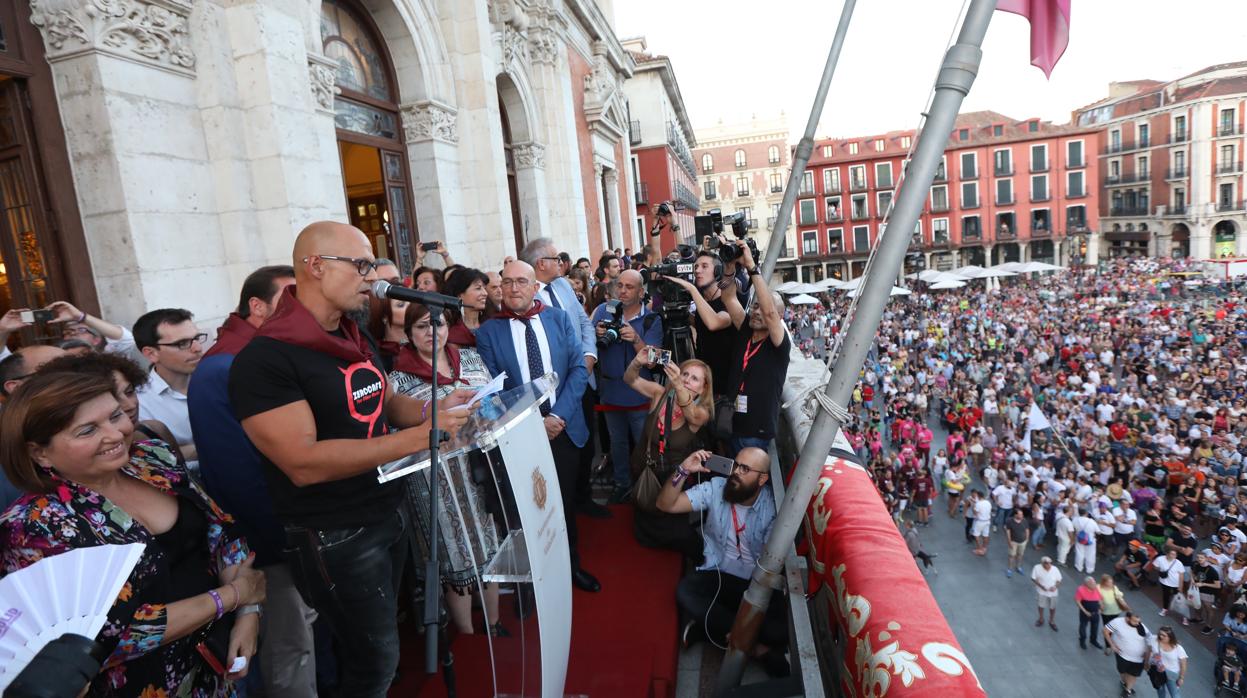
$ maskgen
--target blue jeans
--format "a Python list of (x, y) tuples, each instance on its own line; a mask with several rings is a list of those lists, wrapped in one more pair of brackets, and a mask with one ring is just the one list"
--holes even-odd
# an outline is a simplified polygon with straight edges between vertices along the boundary
[(753, 437), (733, 437), (729, 442), (729, 447), (730, 451), (729, 456), (734, 458), (743, 449), (747, 447), (755, 447), (765, 451), (769, 451), (770, 440)]
[(1031, 543), (1032, 547), (1041, 544), (1046, 533), (1046, 528), (1042, 520), (1034, 521), (1035, 528), (1031, 537)]
[(1157, 688), (1158, 698), (1180, 698), (1180, 690), (1177, 684), (1179, 673), (1172, 671), (1166, 671), (1166, 682)]
[(1013, 508), (997, 508), (994, 514), (992, 522), (994, 526), (1002, 526), (1013, 514)]
[(631, 487), (631, 474), (630, 457), (632, 450), (632, 443), (640, 441), (648, 412), (642, 409), (633, 411), (616, 410), (604, 412), (610, 441), (610, 455), (615, 485), (625, 489)]

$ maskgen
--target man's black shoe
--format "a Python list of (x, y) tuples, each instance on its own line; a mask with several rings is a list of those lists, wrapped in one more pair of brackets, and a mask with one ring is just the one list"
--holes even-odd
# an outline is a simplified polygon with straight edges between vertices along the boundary
[(586, 501), (577, 503), (577, 512), (592, 518), (605, 519), (612, 518), (613, 514), (608, 508), (590, 499)]
[(601, 584), (593, 575), (582, 569), (578, 569), (572, 572), (572, 581), (575, 587), (588, 592), (599, 592), (601, 589)]

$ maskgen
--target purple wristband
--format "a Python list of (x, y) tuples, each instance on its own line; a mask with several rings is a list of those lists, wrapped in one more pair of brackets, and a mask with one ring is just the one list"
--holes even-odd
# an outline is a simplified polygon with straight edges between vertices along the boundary
[(224, 614), (224, 605), (220, 596), (216, 590), (209, 590), (208, 593), (213, 600), (216, 607), (216, 613), (215, 618), (220, 619)]

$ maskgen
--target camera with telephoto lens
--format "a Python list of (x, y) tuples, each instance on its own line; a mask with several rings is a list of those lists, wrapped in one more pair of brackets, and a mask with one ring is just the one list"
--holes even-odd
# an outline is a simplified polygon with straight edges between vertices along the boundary
[(624, 309), (622, 303), (618, 300), (606, 300), (607, 311), (610, 315), (610, 319), (600, 322), (599, 326), (604, 330), (604, 334), (599, 338), (599, 342), (603, 344), (611, 344), (620, 341), (620, 331), (624, 323)]
[(696, 239), (703, 241), (706, 248), (715, 252), (725, 264), (733, 263), (743, 255), (742, 249), (726, 238), (724, 233), (729, 227), (736, 239), (745, 240), (755, 260), (760, 258), (756, 242), (748, 237), (748, 224), (743, 211), (724, 216), (720, 209), (711, 209), (706, 215), (694, 217)]

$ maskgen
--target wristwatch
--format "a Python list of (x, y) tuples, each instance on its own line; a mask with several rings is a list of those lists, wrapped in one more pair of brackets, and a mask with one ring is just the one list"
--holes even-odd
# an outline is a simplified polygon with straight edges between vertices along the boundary
[(260, 604), (249, 604), (239, 608), (237, 612), (237, 616), (240, 617), (247, 615), (254, 614), (262, 615), (262, 608)]

